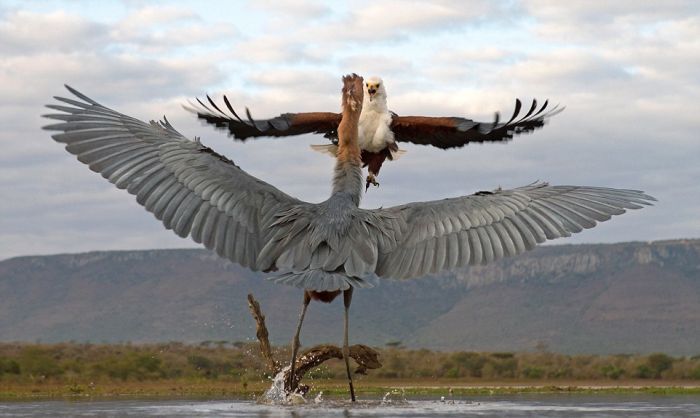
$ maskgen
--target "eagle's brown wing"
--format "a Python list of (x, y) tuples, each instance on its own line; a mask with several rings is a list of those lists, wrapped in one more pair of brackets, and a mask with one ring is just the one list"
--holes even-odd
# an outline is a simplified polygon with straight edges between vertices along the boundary
[(254, 120), (246, 107), (245, 119), (241, 118), (234, 110), (226, 96), (223, 96), (225, 111), (207, 96), (208, 105), (198, 98), (196, 104), (192, 103), (188, 106), (182, 106), (187, 110), (197, 114), (198, 118), (219, 128), (228, 129), (230, 136), (235, 139), (243, 141), (252, 137), (273, 137), (290, 136), (311, 133), (321, 134), (332, 140), (337, 139), (337, 128), (342, 116), (340, 113), (324, 112), (286, 113), (270, 119), (260, 120)]
[(520, 100), (516, 99), (516, 105), (512, 116), (508, 122), (500, 124), (498, 112), (493, 122), (477, 122), (469, 119), (452, 117), (393, 116), (391, 127), (396, 141), (435, 146), (444, 149), (461, 147), (471, 142), (492, 142), (507, 141), (512, 139), (513, 135), (532, 131), (543, 126), (548, 118), (564, 110), (558, 106), (547, 111), (548, 100), (538, 109), (536, 100), (533, 100), (531, 107), (525, 115), (519, 118), (522, 107)]

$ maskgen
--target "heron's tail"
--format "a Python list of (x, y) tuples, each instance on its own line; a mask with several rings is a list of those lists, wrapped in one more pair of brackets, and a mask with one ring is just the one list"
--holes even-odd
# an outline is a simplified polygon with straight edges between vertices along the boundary
[(330, 272), (318, 269), (299, 272), (290, 272), (267, 278), (277, 283), (290, 285), (308, 290), (325, 291), (346, 290), (351, 287), (362, 288), (367, 288), (374, 287), (376, 281), (376, 277), (369, 276), (364, 278), (350, 277), (343, 273)]

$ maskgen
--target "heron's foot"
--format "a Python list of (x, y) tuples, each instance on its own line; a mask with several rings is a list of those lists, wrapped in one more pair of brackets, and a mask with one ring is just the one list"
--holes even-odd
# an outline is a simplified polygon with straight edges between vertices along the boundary
[(375, 185), (373, 186), (377, 187), (379, 186), (379, 182), (377, 182), (376, 177), (374, 174), (370, 173), (369, 174), (366, 179), (366, 191), (367, 191), (370, 185)]

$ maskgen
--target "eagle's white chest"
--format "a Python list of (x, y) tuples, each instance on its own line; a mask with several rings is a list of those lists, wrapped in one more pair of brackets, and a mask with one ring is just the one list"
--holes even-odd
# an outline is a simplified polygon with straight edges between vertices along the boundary
[(389, 144), (394, 142), (394, 135), (390, 128), (392, 117), (385, 105), (383, 107), (380, 103), (364, 101), (359, 120), (359, 144), (361, 149), (373, 152), (378, 152), (386, 148)]

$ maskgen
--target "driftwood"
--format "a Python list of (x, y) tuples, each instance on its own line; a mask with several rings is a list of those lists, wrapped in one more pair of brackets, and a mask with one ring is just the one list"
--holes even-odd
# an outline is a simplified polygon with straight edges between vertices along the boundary
[[(343, 359), (342, 348), (332, 345), (318, 345), (303, 352), (297, 360), (293, 379), (288, 379), (289, 368), (285, 369), (284, 379), (285, 389), (289, 392), (295, 390), (304, 393), (308, 390), (308, 386), (298, 384), (306, 373), (329, 359)], [(274, 359), (269, 341), (269, 334), (265, 322), (265, 317), (262, 312), (259, 303), (254, 299), (253, 294), (248, 294), (248, 305), (252, 315), (256, 322), (256, 335), (260, 344), (260, 350), (267, 363), (268, 370), (272, 376), (277, 375), (282, 369), (280, 363)], [(366, 345), (357, 344), (349, 347), (350, 353), (350, 358), (354, 359), (358, 366), (354, 373), (358, 374), (366, 374), (366, 370), (379, 368), (383, 365), (379, 361), (379, 353)], [(292, 387), (287, 387), (291, 381)]]
[(268, 369), (272, 375), (276, 375), (281, 368), (279, 363), (274, 358), (272, 354), (268, 336), (269, 336), (265, 321), (265, 317), (262, 313), (259, 303), (255, 300), (252, 294), (248, 294), (248, 305), (252, 315), (256, 322), (256, 336), (260, 344), (260, 350), (263, 358), (267, 361)]

